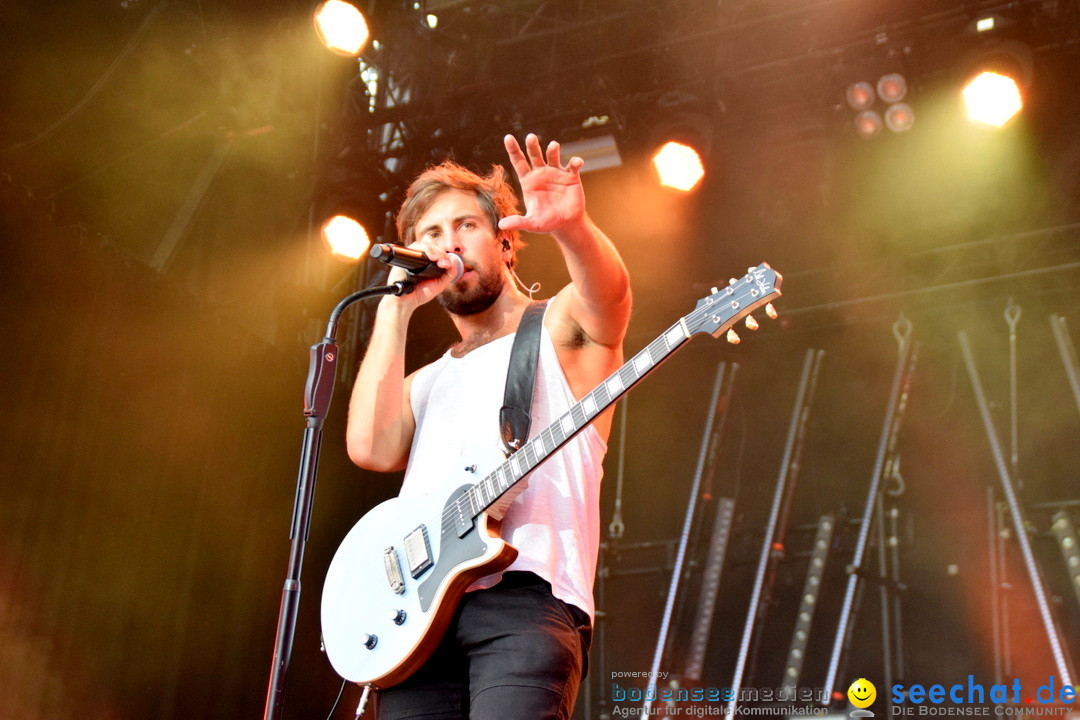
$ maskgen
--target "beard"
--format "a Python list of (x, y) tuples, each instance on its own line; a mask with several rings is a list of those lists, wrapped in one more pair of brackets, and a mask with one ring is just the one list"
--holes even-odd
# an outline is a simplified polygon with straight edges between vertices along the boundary
[(464, 291), (456, 291), (453, 284), (437, 296), (437, 301), (448, 312), (455, 315), (464, 316), (480, 313), (491, 307), (500, 296), (503, 288), (503, 279), (501, 273), (496, 270), (489, 273), (480, 273), (478, 283), (474, 288)]

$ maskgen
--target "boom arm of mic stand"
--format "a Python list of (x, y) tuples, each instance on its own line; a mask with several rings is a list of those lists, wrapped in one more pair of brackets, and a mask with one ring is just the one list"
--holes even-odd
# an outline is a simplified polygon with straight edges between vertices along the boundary
[(287, 577), (284, 584), (279, 612), (275, 645), (263, 720), (273, 720), (281, 717), (284, 697), (285, 680), (294, 639), (299, 606), (304, 548), (309, 534), (323, 423), (332, 399), (338, 354), (336, 341), (337, 321), (347, 307), (362, 299), (391, 294), (401, 296), (413, 291), (416, 283), (407, 280), (358, 291), (341, 300), (331, 313), (325, 337), (310, 348), (310, 362), (304, 397), (304, 415), (306, 419), (290, 532), (290, 553)]

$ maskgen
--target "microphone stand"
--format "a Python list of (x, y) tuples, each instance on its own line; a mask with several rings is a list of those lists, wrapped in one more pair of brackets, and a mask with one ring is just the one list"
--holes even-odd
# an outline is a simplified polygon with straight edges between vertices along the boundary
[(273, 720), (281, 717), (284, 697), (285, 680), (294, 639), (299, 606), (303, 554), (309, 531), (322, 434), (322, 424), (328, 411), (333, 391), (338, 353), (336, 334), (339, 319), (346, 307), (362, 299), (391, 294), (402, 296), (415, 290), (415, 281), (403, 280), (388, 285), (365, 289), (352, 293), (339, 302), (330, 315), (325, 338), (310, 348), (310, 362), (304, 397), (304, 415), (306, 419), (290, 533), (291, 545), (287, 577), (284, 584), (279, 612), (275, 645), (263, 720)]

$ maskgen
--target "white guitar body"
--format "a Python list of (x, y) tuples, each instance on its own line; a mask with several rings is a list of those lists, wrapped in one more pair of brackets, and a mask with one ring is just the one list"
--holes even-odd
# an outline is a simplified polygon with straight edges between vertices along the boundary
[[(448, 495), (388, 499), (368, 512), (346, 535), (328, 569), (322, 600), (323, 637), (327, 654), (337, 674), (351, 681), (383, 688), (396, 684), (416, 670), (428, 657), (441, 638), (456, 609), (460, 597), (475, 580), (505, 568), (516, 558), (517, 551), (498, 536), (499, 522), (484, 512), (463, 536), (459, 536), (459, 515), (452, 502), (471, 486), (472, 473), (463, 485)], [(400, 574), (386, 567), (398, 563)]]

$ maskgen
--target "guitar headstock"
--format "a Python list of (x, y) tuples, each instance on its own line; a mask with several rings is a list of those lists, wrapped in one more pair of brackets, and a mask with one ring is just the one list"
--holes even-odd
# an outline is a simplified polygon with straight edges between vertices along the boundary
[(747, 329), (755, 330), (759, 325), (751, 314), (757, 307), (766, 306), (766, 313), (771, 319), (777, 316), (771, 305), (771, 300), (781, 295), (780, 288), (783, 277), (766, 263), (762, 263), (755, 267), (750, 268), (742, 278), (732, 278), (727, 286), (721, 289), (713, 288), (711, 294), (699, 300), (693, 312), (683, 318), (684, 326), (688, 334), (707, 333), (716, 337), (727, 329), (729, 342), (738, 343), (739, 339), (731, 327), (745, 316)]

